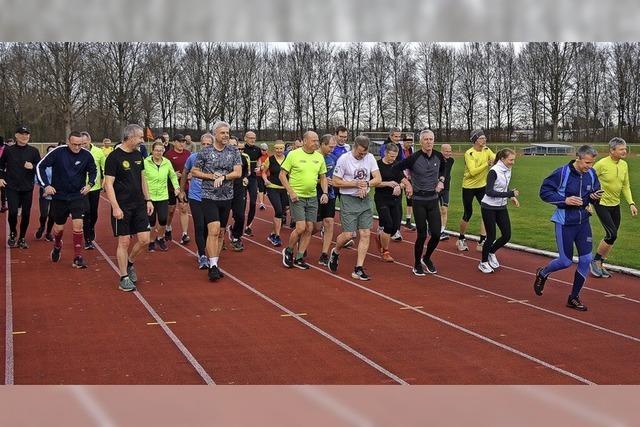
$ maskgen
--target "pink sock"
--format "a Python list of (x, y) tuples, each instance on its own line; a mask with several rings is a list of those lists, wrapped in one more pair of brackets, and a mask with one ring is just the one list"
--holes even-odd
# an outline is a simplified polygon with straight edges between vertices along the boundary
[(60, 249), (62, 246), (62, 238), (64, 230), (60, 230), (58, 233), (54, 232), (54, 247), (58, 249)]
[(74, 256), (77, 257), (81, 256), (83, 237), (83, 232), (81, 231), (73, 231)]

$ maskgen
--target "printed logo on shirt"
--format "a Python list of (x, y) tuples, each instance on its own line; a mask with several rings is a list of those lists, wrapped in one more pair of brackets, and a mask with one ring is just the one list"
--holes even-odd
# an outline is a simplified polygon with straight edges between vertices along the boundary
[(367, 169), (356, 169), (354, 172), (354, 179), (357, 180), (362, 180), (367, 179), (369, 178)]
[(125, 170), (129, 170), (130, 168), (130, 164), (127, 160), (123, 160), (122, 165)]

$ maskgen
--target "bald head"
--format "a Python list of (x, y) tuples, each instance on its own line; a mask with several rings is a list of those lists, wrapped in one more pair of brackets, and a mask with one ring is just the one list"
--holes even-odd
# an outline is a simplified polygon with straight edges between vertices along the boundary
[(305, 152), (310, 153), (314, 152), (314, 151), (318, 150), (319, 146), (319, 138), (317, 133), (312, 131), (306, 131), (303, 136), (303, 148)]
[(441, 151), (444, 157), (446, 158), (450, 158), (452, 155), (452, 148), (450, 144), (442, 144), (441, 147)]

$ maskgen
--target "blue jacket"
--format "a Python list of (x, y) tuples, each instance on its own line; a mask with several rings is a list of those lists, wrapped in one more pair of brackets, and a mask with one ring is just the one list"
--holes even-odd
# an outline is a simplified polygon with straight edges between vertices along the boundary
[[(69, 147), (65, 145), (61, 145), (47, 153), (37, 165), (37, 177), (40, 184), (43, 188), (49, 185), (56, 189), (56, 193), (51, 197), (55, 200), (63, 200), (67, 201), (79, 199), (85, 197), (79, 193), (83, 187), (88, 184), (93, 187), (96, 179), (97, 171), (94, 159), (90, 152), (84, 148), (78, 153), (73, 153)], [(52, 177), (50, 181), (46, 173), (48, 167), (52, 168)]]
[[(544, 180), (540, 189), (540, 199), (557, 207), (551, 218), (552, 222), (564, 225), (573, 225), (580, 224), (588, 220), (591, 215), (585, 208), (592, 202), (590, 195), (600, 189), (600, 183), (593, 169), (591, 169), (584, 173), (578, 172), (574, 166), (574, 160), (557, 169), (549, 176)], [(582, 198), (583, 204), (580, 206), (569, 206), (565, 204), (565, 199), (571, 196), (577, 196)]]

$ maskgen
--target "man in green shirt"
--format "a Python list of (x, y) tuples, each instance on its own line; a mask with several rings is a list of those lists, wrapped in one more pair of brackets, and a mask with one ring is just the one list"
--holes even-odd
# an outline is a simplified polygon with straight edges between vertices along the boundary
[[(314, 224), (317, 219), (318, 203), (316, 187), (319, 179), (322, 192), (319, 202), (325, 205), (328, 201), (328, 182), (326, 176), (327, 170), (323, 155), (317, 151), (319, 147), (319, 138), (316, 132), (308, 131), (303, 136), (303, 143), (302, 147), (291, 151), (281, 165), (280, 180), (287, 192), (291, 202), (291, 212), (292, 218), (295, 223), (295, 228), (289, 237), (289, 245), (282, 250), (284, 267), (290, 268), (294, 266), (305, 271), (311, 267), (304, 261), (304, 254), (310, 242)], [(294, 249), (298, 244), (298, 251), (294, 259)]]
[(84, 245), (84, 250), (93, 250), (95, 247), (93, 242), (95, 239), (95, 227), (98, 217), (98, 210), (104, 170), (106, 157), (102, 148), (98, 147), (92, 143), (91, 135), (85, 131), (80, 133), (83, 137), (83, 147), (89, 151), (94, 159), (97, 172), (95, 183), (91, 189), (87, 196), (88, 202), (88, 210), (85, 215), (83, 223)]
[(616, 137), (609, 141), (610, 155), (596, 162), (593, 168), (597, 175), (604, 192), (598, 204), (595, 205), (595, 211), (605, 231), (605, 238), (600, 242), (593, 260), (590, 265), (590, 269), (593, 276), (607, 278), (612, 276), (603, 265), (604, 260), (611, 250), (615, 241), (616, 241), (621, 220), (620, 209), (620, 196), (623, 195), (630, 207), (631, 216), (637, 216), (638, 211), (633, 200), (629, 182), (628, 164), (624, 159), (627, 155), (627, 145), (624, 139)]

